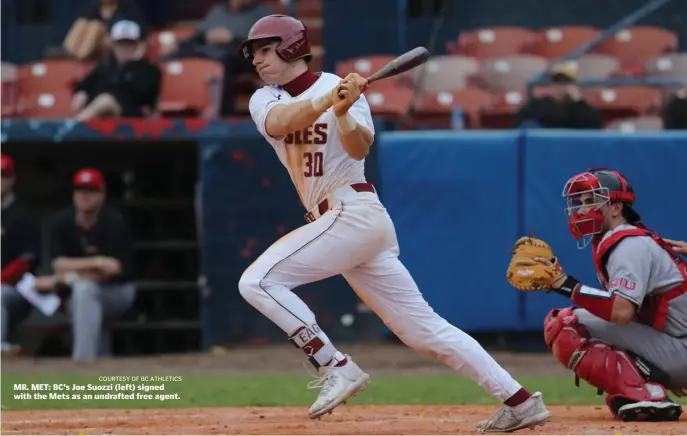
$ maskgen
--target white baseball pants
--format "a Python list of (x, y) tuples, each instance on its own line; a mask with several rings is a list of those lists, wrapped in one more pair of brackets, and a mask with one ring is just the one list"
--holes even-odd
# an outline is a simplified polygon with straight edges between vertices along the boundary
[(422, 296), (414, 280), (398, 258), (399, 249), (393, 222), (375, 193), (359, 193), (348, 187), (335, 190), (330, 201), (331, 209), (315, 221), (303, 226), (284, 236), (264, 252), (244, 273), (239, 282), (239, 290), (245, 299), (289, 335), (302, 328), (316, 324), (316, 316), (292, 290), (298, 286), (342, 274), (364, 303), (376, 313), (390, 329), (406, 344), (417, 351), (435, 358), (461, 374), (470, 378), (502, 403), (522, 388), (474, 339), (435, 313)]

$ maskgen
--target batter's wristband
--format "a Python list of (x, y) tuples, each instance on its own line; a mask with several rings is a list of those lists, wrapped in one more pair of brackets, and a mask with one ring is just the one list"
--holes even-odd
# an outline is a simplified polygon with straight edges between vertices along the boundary
[(574, 291), (577, 287), (581, 285), (579, 281), (572, 276), (568, 275), (566, 279), (562, 285), (558, 288), (552, 288), (553, 291), (565, 297), (571, 298)]
[(345, 134), (349, 133), (354, 130), (357, 126), (357, 121), (348, 113), (344, 114), (346, 115), (337, 118), (338, 128), (341, 134)]
[(318, 97), (311, 99), (311, 104), (315, 111), (319, 113), (323, 113), (329, 109), (333, 104), (332, 100), (331, 93), (328, 93)]

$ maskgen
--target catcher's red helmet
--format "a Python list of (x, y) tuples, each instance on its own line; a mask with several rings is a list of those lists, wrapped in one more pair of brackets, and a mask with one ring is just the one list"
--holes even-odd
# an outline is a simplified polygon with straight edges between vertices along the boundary
[[(623, 213), (629, 223), (639, 222), (640, 216), (631, 208), (635, 201), (635, 194), (633, 189), (626, 177), (618, 171), (614, 171), (603, 168), (592, 168), (569, 179), (566, 184), (562, 194), (567, 203), (566, 212), (569, 219), (569, 229), (574, 238), (583, 240), (583, 245), (587, 245), (591, 236), (601, 233), (604, 216), (600, 208), (615, 202), (621, 202), (625, 205)], [(586, 193), (593, 194), (593, 202), (584, 206), (580, 200), (580, 196)], [(587, 210), (582, 212), (582, 208)]]
[(307, 36), (307, 29), (301, 21), (289, 16), (276, 14), (264, 17), (257, 21), (252, 27), (249, 32), (248, 38), (239, 45), (239, 54), (248, 59), (252, 57), (252, 42), (259, 40), (272, 39), (278, 39), (280, 42), (276, 49), (277, 54), (288, 63), (300, 59), (305, 59), (308, 63), (311, 58), (311, 50), (310, 43)]

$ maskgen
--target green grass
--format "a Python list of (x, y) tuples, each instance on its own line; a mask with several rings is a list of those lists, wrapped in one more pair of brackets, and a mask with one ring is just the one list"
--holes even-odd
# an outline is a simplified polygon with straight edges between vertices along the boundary
[[(183, 376), (182, 382), (118, 382), (124, 384), (166, 385), (164, 391), (152, 391), (147, 394), (178, 394), (179, 399), (162, 401), (153, 399), (116, 400), (112, 399), (83, 399), (83, 394), (96, 394), (117, 393), (117, 391), (94, 391), (54, 390), (52, 384), (105, 385), (112, 383), (98, 381), (98, 375), (69, 373), (61, 374), (17, 373), (4, 373), (2, 379), (2, 406), (4, 410), (39, 409), (120, 408), (174, 408), (197, 407), (266, 406), (309, 406), (317, 395), (317, 390), (307, 390), (306, 385), (310, 378), (284, 375), (250, 375), (246, 376), (197, 374)], [(456, 377), (438, 376), (396, 376), (376, 376), (365, 393), (354, 398), (350, 404), (457, 404), (498, 404), (471, 380)], [(595, 390), (583, 382), (576, 388), (572, 377), (566, 378), (523, 378), (519, 380), (532, 391), (542, 391), (547, 404), (594, 404), (603, 405), (603, 397), (595, 396)], [(66, 394), (68, 399), (14, 399), (21, 390), (15, 390), (15, 384), (26, 384), (30, 395), (56, 393)], [(50, 384), (50, 390), (42, 391), (32, 388), (32, 384)], [(80, 399), (72, 398), (72, 395), (81, 395)]]

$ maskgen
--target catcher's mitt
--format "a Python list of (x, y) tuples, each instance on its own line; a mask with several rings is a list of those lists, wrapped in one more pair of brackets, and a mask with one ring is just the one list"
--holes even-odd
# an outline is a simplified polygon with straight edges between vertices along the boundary
[[(516, 242), (512, 251), (512, 257), (506, 273), (507, 280), (512, 286), (521, 291), (538, 291), (543, 289), (550, 290), (556, 282), (562, 283), (565, 277), (564, 273), (550, 246), (545, 241), (532, 237), (522, 237)], [(540, 258), (543, 260), (535, 260), (535, 258)]]

